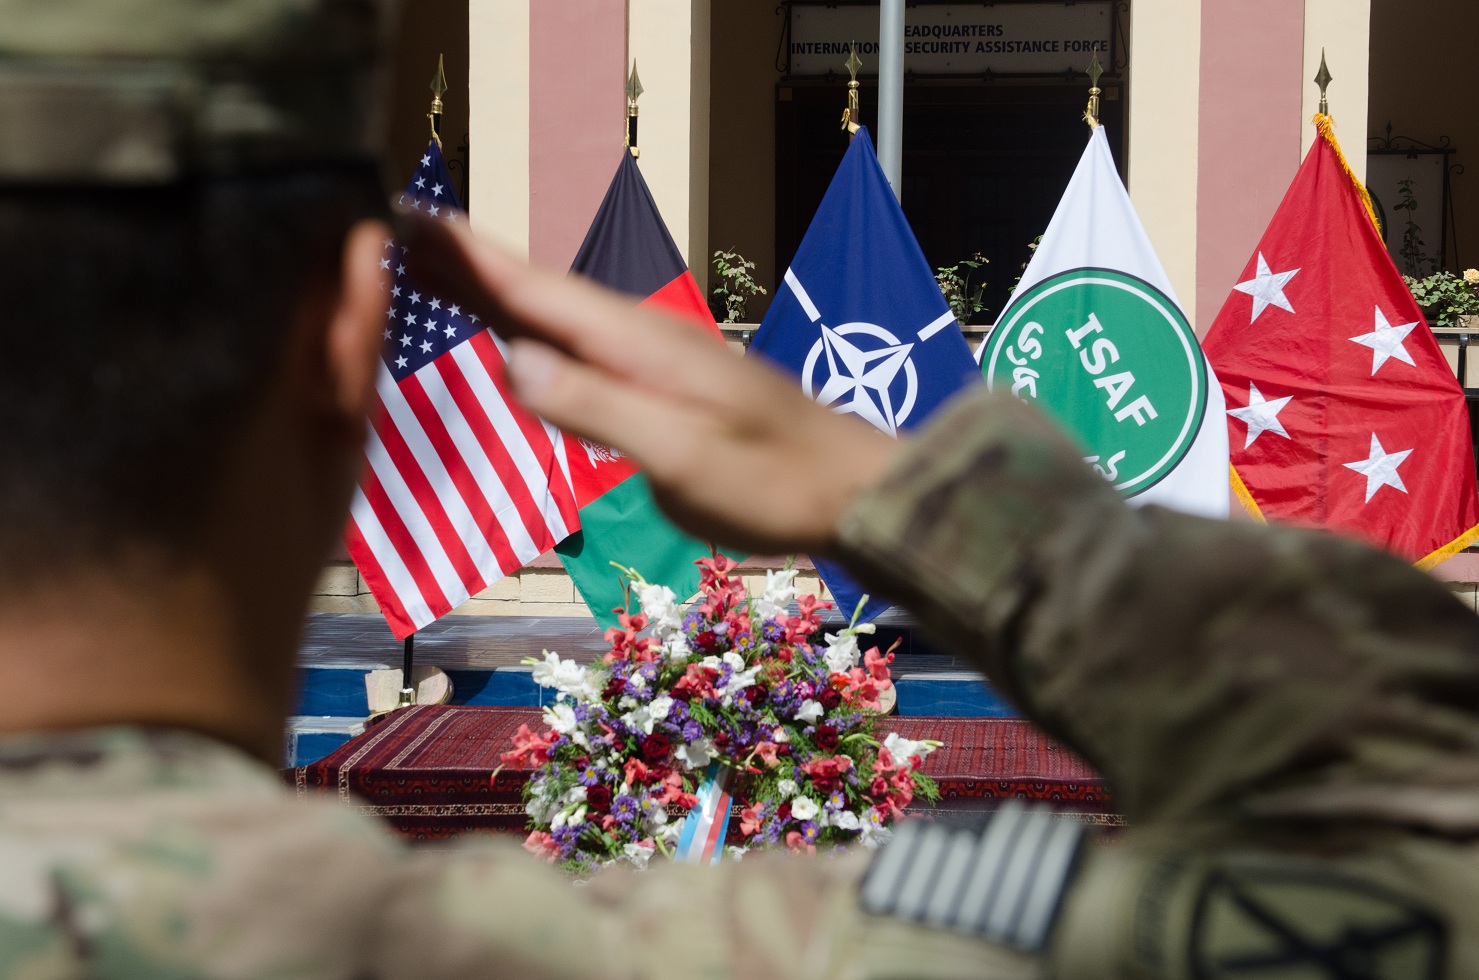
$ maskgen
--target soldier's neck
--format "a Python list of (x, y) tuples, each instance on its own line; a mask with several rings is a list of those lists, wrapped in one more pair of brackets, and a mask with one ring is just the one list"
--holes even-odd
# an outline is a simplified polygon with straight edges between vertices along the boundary
[(130, 582), (115, 573), (82, 572), (19, 597), (13, 593), (0, 600), (0, 733), (52, 731), (115, 725), (138, 725), (192, 730), (230, 743), (273, 765), (280, 765), (284, 721), (292, 693), (292, 644), (283, 649), (255, 646), (214, 581), (201, 573), (180, 573)]

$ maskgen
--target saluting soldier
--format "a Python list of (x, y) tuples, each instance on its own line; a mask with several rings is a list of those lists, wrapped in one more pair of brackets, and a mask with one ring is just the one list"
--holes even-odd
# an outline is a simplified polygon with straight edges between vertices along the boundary
[(529, 267), (441, 223), (410, 223), (411, 257), (514, 340), (512, 371), (522, 397), (554, 423), (634, 455), (677, 520), (723, 544), (836, 556), (872, 586), (907, 603), (952, 648), (974, 657), (1028, 714), (1102, 768), (1133, 828), (1116, 847), (1085, 843), (1072, 823), (1006, 807), (981, 832), (910, 828), (871, 859), (748, 858), (737, 865), (602, 874), (582, 889), (505, 841), (412, 854), (373, 821), (337, 804), (296, 802), (273, 771), (292, 698), (296, 641), (316, 573), (343, 524), (372, 401), (386, 286), (377, 266), (387, 228), (373, 97), (388, 21), (372, 0), (0, 0), (0, 757), (0, 974), (9, 977), (660, 977), (1454, 977), (1479, 975), (1479, 861), (1468, 842), (1479, 830), (1479, 621), (1436, 583), (1393, 560), (1331, 537), (1203, 521), (1125, 505), (1041, 416), (1014, 401), (971, 395), (918, 438), (897, 441), (812, 405), (789, 381), (593, 287)]

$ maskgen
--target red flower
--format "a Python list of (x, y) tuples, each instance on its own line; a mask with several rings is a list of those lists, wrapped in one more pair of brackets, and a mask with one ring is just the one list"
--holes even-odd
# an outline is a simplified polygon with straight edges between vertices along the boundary
[(829, 752), (835, 751), (839, 741), (837, 730), (833, 726), (824, 724), (817, 727), (815, 731), (814, 740), (819, 749)]
[(526, 765), (532, 768), (541, 767), (550, 761), (549, 750), (556, 738), (556, 733), (552, 731), (545, 732), (543, 737), (532, 732), (526, 724), (521, 724), (513, 737), (514, 749), (501, 755), (501, 759), (505, 762), (516, 765)]
[(783, 823), (791, 819), (792, 813), (790, 801), (784, 803), (778, 808), (776, 816), (779, 821)]
[(874, 779), (870, 785), (869, 790), (869, 795), (876, 799), (881, 799), (887, 795), (889, 788), (889, 782), (880, 776)]
[(609, 810), (613, 797), (611, 789), (607, 785), (598, 784), (587, 789), (586, 803), (590, 811), (598, 813), (603, 813)]
[(643, 740), (641, 748), (644, 757), (650, 762), (658, 762), (666, 759), (671, 750), (671, 742), (666, 734), (654, 733)]
[(611, 677), (603, 692), (603, 698), (608, 701), (614, 700), (624, 693), (626, 686), (626, 681), (618, 677)]
[(760, 684), (756, 684), (744, 689), (743, 694), (746, 700), (752, 705), (759, 705), (764, 703), (768, 697), (769, 691), (765, 685)]
[(831, 711), (838, 707), (841, 703), (842, 697), (839, 691), (830, 685), (825, 687), (817, 697), (818, 701), (826, 711)]

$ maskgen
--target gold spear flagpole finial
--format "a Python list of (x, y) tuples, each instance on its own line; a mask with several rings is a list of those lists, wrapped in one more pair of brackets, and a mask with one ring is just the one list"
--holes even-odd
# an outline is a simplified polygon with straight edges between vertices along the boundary
[(638, 101), (644, 90), (638, 74), (636, 60), (633, 59), (631, 71), (625, 87), (625, 91), (627, 99), (627, 120), (625, 144), (634, 157), (640, 157), (640, 152), (638, 146)]
[(861, 127), (860, 114), (860, 99), (859, 92), (860, 84), (857, 77), (858, 70), (863, 66), (857, 54), (857, 45), (855, 41), (850, 46), (850, 53), (845, 65), (849, 72), (850, 78), (848, 85), (848, 105), (843, 116), (841, 128), (849, 134), (850, 141)]
[(1328, 87), (1333, 79), (1328, 68), (1323, 47), (1320, 68), (1318, 73), (1314, 80), (1320, 89), (1319, 115), (1329, 116)]
[(448, 89), (445, 76), (443, 55), (439, 54), (437, 72), (430, 85), (433, 94), (433, 98), (428, 116), (431, 126), (431, 134), (439, 149), (443, 148), (440, 133), (441, 124), (444, 108), (442, 97)]
[(1092, 130), (1097, 130), (1100, 125), (1101, 100), (1102, 90), (1099, 85), (1104, 70), (1096, 52), (1087, 71), (1091, 84), (1089, 99), (1084, 118)]

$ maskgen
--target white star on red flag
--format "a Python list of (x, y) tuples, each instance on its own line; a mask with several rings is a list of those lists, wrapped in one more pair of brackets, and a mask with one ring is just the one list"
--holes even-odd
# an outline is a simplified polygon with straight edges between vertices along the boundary
[(1369, 502), (1381, 487), (1390, 486), (1404, 493), (1408, 492), (1397, 469), (1413, 453), (1412, 449), (1391, 453), (1385, 451), (1377, 436), (1374, 432), (1371, 436), (1369, 455), (1367, 459), (1342, 464), (1348, 468), (1366, 477), (1365, 501)]
[(1290, 313), (1296, 312), (1284, 292), (1288, 284), (1301, 270), (1297, 268), (1286, 272), (1276, 273), (1272, 271), (1263, 254), (1259, 252), (1257, 256), (1257, 272), (1254, 279), (1239, 283), (1234, 288), (1239, 291), (1249, 295), (1253, 298), (1253, 308), (1250, 323), (1256, 322), (1269, 306), (1275, 306)]
[(1292, 401), (1292, 395), (1270, 401), (1265, 399), (1255, 384), (1250, 383), (1249, 404), (1245, 407), (1227, 410), (1229, 415), (1246, 423), (1247, 433), (1244, 448), (1251, 447), (1263, 432), (1270, 431), (1289, 440), (1290, 436), (1277, 416)]
[(1350, 338), (1352, 342), (1369, 347), (1373, 352), (1372, 377), (1390, 358), (1395, 358), (1409, 365), (1415, 366), (1414, 361), (1404, 345), (1406, 338), (1418, 325), (1418, 321), (1397, 325), (1391, 325), (1379, 305), (1375, 311), (1375, 329), (1369, 333)]

